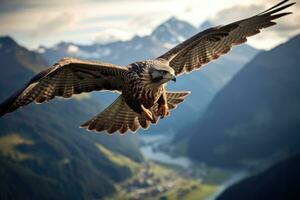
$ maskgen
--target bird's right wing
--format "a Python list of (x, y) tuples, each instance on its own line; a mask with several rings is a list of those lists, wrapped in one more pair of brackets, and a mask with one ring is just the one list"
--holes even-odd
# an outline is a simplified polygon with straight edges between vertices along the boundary
[(57, 96), (68, 98), (74, 94), (78, 94), (84, 92), (89, 92), (95, 90), (104, 90), (121, 91), (124, 83), (124, 74), (127, 70), (127, 68), (118, 66), (111, 64), (85, 61), (73, 58), (66, 58), (61, 60), (50, 68), (41, 72), (31, 79), (25, 86), (10, 97), (0, 105), (0, 116), (13, 111), (34, 101), (37, 103), (41, 103), (46, 102)]

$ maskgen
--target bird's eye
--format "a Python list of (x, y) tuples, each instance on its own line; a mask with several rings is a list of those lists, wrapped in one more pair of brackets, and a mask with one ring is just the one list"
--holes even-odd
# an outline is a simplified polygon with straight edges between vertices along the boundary
[(162, 71), (163, 75), (167, 74), (167, 71)]

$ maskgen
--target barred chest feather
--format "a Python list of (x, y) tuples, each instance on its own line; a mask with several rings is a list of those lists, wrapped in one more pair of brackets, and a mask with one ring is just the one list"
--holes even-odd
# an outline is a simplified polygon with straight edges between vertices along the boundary
[(124, 89), (123, 87), (122, 95), (125, 99), (125, 100), (130, 107), (137, 112), (140, 112), (140, 105), (142, 104), (147, 108), (151, 108), (158, 100), (164, 91), (164, 86), (155, 84), (152, 82), (148, 69), (147, 63), (139, 63), (139, 64), (132, 67), (132, 70), (129, 71), (127, 75), (127, 79), (125, 82)]

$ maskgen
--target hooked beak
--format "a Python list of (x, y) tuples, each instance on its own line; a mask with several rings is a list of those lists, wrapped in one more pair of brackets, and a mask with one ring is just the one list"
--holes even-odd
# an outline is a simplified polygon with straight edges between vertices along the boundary
[(164, 78), (165, 79), (168, 81), (171, 80), (175, 82), (176, 82), (176, 76), (172, 74), (169, 73), (165, 75)]
[(175, 82), (176, 82), (176, 76), (174, 75), (171, 80)]

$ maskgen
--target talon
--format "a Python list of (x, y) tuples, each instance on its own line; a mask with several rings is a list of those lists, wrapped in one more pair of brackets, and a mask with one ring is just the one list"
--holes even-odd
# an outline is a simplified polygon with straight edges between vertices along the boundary
[(159, 104), (158, 113), (161, 117), (162, 118), (163, 118), (169, 115), (169, 109), (167, 104), (161, 104), (160, 106)]
[(156, 116), (160, 116), (159, 110), (158, 109), (154, 111), (154, 112)]
[(153, 119), (151, 111), (148, 110), (144, 110), (144, 113), (147, 119), (151, 121), (153, 121)]
[(145, 116), (148, 120), (153, 121), (153, 119), (152, 112), (144, 107), (142, 104), (141, 107)]

